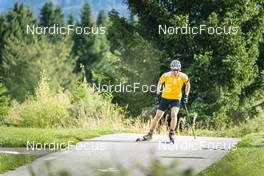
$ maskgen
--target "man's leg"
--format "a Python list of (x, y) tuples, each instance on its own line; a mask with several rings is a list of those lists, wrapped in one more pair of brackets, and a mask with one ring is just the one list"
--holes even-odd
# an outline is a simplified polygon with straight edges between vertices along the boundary
[(177, 115), (179, 111), (179, 107), (172, 107), (171, 110), (171, 117), (170, 130), (173, 130), (174, 131), (176, 127), (177, 123)]
[(164, 111), (158, 110), (157, 110), (156, 114), (153, 120), (152, 119), (150, 130), (147, 135), (143, 136), (144, 141), (145, 140), (149, 140), (153, 138), (152, 137), (153, 133), (156, 128), (157, 125), (159, 121), (162, 117), (164, 113)]
[(154, 118), (151, 124), (150, 132), (151, 130), (153, 132), (155, 130), (158, 123), (162, 117), (164, 113), (165, 112), (158, 109)]
[(177, 123), (177, 115), (179, 111), (179, 107), (175, 107), (175, 106), (171, 108), (171, 118), (170, 129), (169, 136), (170, 142), (174, 143), (175, 137), (175, 130)]

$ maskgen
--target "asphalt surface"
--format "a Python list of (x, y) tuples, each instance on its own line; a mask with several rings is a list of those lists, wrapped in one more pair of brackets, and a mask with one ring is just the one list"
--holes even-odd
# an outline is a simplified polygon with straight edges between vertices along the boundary
[[(175, 144), (169, 144), (167, 135), (155, 135), (151, 141), (141, 142), (135, 142), (136, 138), (144, 136), (141, 134), (112, 134), (83, 141), (75, 145), (71, 145), (63, 151), (55, 152), (47, 155), (36, 160), (31, 164), (29, 164), (3, 174), (5, 176), (28, 176), (35, 175), (31, 172), (38, 176), (47, 176), (52, 173), (56, 175), (62, 171), (66, 171), (72, 175), (76, 176), (105, 175), (110, 173), (113, 175), (124, 175), (123, 172), (128, 170), (131, 175), (144, 175), (144, 171), (149, 166), (151, 162), (158, 159), (163, 164), (170, 165), (170, 169), (181, 171), (187, 169), (192, 169), (196, 174), (207, 167), (217, 160), (220, 159), (230, 151), (236, 149), (235, 145), (240, 141), (236, 138), (200, 137), (195, 139), (191, 136), (177, 136), (176, 139)], [(38, 150), (40, 150), (42, 146), (38, 146)], [(52, 145), (50, 149), (54, 149)], [(176, 166), (172, 164), (176, 162)]]

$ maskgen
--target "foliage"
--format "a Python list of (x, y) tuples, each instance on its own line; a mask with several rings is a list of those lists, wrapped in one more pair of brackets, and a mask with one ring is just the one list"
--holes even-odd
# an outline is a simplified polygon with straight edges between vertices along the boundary
[[(109, 17), (102, 11), (98, 14), (96, 22), (92, 17), (92, 10), (87, 2), (83, 7), (81, 13), (80, 20), (73, 15), (69, 15), (68, 24), (84, 27), (106, 27), (106, 35), (81, 35), (73, 34), (69, 36), (44, 35), (40, 36), (27, 35), (25, 30), (28, 25), (44, 26), (48, 27), (53, 25), (66, 26), (65, 18), (61, 8), (48, 1), (41, 8), (39, 17), (35, 17), (31, 9), (17, 2), (5, 15), (0, 15), (0, 76), (10, 96), (21, 104), (29, 95), (33, 95), (40, 79), (41, 71), (45, 70), (47, 75), (50, 79), (49, 83), (52, 90), (57, 93), (67, 89), (71, 97), (79, 85), (77, 81), (83, 64), (88, 83), (115, 85), (120, 83), (124, 85), (138, 83), (142, 85), (156, 85), (160, 75), (168, 70), (168, 65), (172, 58), (179, 58), (182, 63), (183, 72), (189, 75), (192, 86), (190, 97), (190, 108), (193, 112), (198, 113), (198, 122), (201, 128), (214, 129), (225, 129), (249, 120), (263, 109), (264, 69), (263, 59), (264, 53), (263, 35), (264, 29), (263, 1), (239, 1), (187, 2), (180, 0), (175, 1), (155, 0), (126, 0), (131, 13), (129, 19), (120, 17), (117, 11), (113, 10), (109, 13)], [(134, 117), (138, 116), (146, 109), (151, 109), (153, 105), (154, 93), (144, 92), (140, 89), (134, 92), (119, 93), (115, 92), (103, 94), (102, 96), (111, 96), (112, 103), (116, 103)], [(213, 27), (237, 27), (239, 32), (235, 35), (212, 35), (205, 32), (200, 35), (188, 35), (180, 34), (174, 35), (158, 34), (158, 25), (196, 27), (200, 25), (205, 25)], [(95, 114), (92, 110), (85, 106), (86, 103), (95, 108), (92, 104), (101, 104), (97, 102), (93, 103), (87, 98), (80, 99), (75, 102), (69, 97), (71, 104), (69, 112), (74, 114), (75, 121), (79, 113), (91, 116)], [(90, 112), (78, 109), (79, 104), (83, 109), (88, 108)], [(110, 111), (118, 109), (116, 105), (111, 106)]]
[[(84, 65), (87, 79), (90, 80), (92, 79), (91, 71), (91, 67), (94, 62), (98, 59), (96, 52), (94, 52), (94, 48), (93, 48), (95, 40), (95, 35), (88, 35), (84, 34), (80, 35), (81, 34), (75, 34), (74, 37), (74, 44), (72, 49), (72, 53), (77, 57), (76, 68), (74, 69), (78, 72), (81, 71), (80, 66), (80, 65)], [(88, 3), (86, 3), (85, 5), (84, 3), (81, 13), (81, 21), (77, 23), (77, 26), (83, 27), (91, 27), (89, 28), (95, 27), (95, 25), (92, 19), (91, 14), (91, 9)]]
[(73, 95), (77, 101), (73, 101), (70, 111), (71, 116), (76, 119), (76, 122), (72, 124), (72, 126), (81, 127), (89, 127), (89, 129), (96, 129), (97, 127), (106, 128), (120, 129), (124, 128), (124, 114), (122, 110), (117, 106), (111, 103), (111, 99), (102, 97), (98, 93), (94, 92), (93, 88), (88, 85), (84, 82), (77, 84), (77, 86), (74, 90)]
[(37, 158), (37, 156), (23, 155), (10, 155), (0, 154), (0, 164), (1, 162), (0, 169), (0, 173), (3, 173), (7, 171), (7, 170), (11, 170), (16, 168), (25, 164), (29, 164), (30, 163), (35, 159)]
[[(165, 52), (172, 58), (179, 57), (183, 64), (183, 71), (189, 74), (193, 86), (190, 98), (193, 109), (199, 113), (199, 119), (203, 122), (205, 127), (220, 128), (240, 122), (256, 114), (255, 105), (256, 102), (263, 102), (263, 87), (258, 83), (263, 81), (261, 61), (263, 58), (263, 51), (260, 44), (263, 40), (264, 22), (264, 11), (262, 3), (258, 1), (222, 1), (204, 2), (196, 1), (185, 3), (185, 1), (176, 1), (170, 2), (163, 0), (157, 0), (153, 1), (149, 0), (144, 1), (140, 0), (137, 1), (127, 0), (130, 10), (139, 17), (138, 29), (142, 37), (148, 41), (156, 43), (159, 49)], [(235, 35), (228, 35), (224, 34), (220, 35), (214, 34), (211, 35), (205, 32), (200, 35), (187, 35), (181, 34), (173, 35), (165, 34), (158, 35), (158, 25), (177, 26), (192, 26), (206, 25), (212, 27), (237, 27), (239, 32)], [(162, 65), (168, 65), (168, 60), (162, 59)]]
[(71, 101), (67, 94), (61, 91), (57, 93), (50, 89), (47, 78), (43, 75), (40, 81), (36, 90), (35, 97), (31, 96), (27, 98), (24, 102), (20, 104), (14, 100), (9, 110), (9, 114), (4, 121), (8, 124), (25, 127), (41, 127), (45, 128), (52, 127), (50, 128), (59, 127), (63, 127), (67, 124), (70, 119), (68, 112), (69, 107), (70, 109)]
[[(55, 7), (53, 3), (51, 1), (47, 1), (42, 7), (40, 11), (39, 24), (40, 26), (45, 27), (59, 26), (60, 27), (65, 26), (64, 15), (61, 8), (58, 6)], [(46, 34), (52, 42), (56, 42), (56, 41), (61, 39), (65, 36), (61, 35), (52, 35)]]
[(102, 135), (120, 132), (122, 131), (115, 131), (112, 129), (99, 129), (93, 130), (89, 129), (85, 129), (77, 128), (79, 129), (67, 128), (69, 129), (63, 128), (52, 129), (34, 128), (28, 128), (6, 127), (0, 127), (1, 131), (0, 146), (3, 147), (26, 147), (27, 145), (27, 141), (35, 141), (36, 143), (40, 143), (42, 144), (47, 143), (51, 143), (55, 141), (62, 144), (62, 147), (66, 147), (69, 141), (71, 141), (73, 145), (74, 144), (82, 140), (91, 138), (96, 137)]
[[(242, 137), (249, 134), (253, 133), (257, 133), (264, 132), (263, 130), (264, 128), (264, 117), (262, 112), (261, 114), (256, 117), (247, 120), (231, 127), (222, 128), (217, 130), (215, 129), (208, 129), (199, 127), (199, 123), (196, 130), (196, 135), (199, 136), (209, 136), (228, 137)], [(190, 130), (187, 133), (183, 131), (183, 135), (191, 135)]]
[(100, 10), (98, 15), (96, 23), (98, 27), (99, 26), (101, 25), (101, 26), (105, 25), (107, 21), (107, 17), (104, 10)]
[(0, 125), (3, 124), (3, 120), (6, 115), (7, 115), (8, 111), (9, 102), (10, 100), (7, 94), (7, 91), (5, 87), (0, 83)]
[(25, 96), (34, 93), (34, 89), (37, 85), (42, 70), (45, 70), (47, 75), (51, 78), (51, 84), (53, 88), (57, 88), (61, 87), (67, 88), (71, 87), (76, 80), (77, 76), (72, 73), (74, 66), (70, 53), (71, 51), (71, 43), (66, 39), (59, 41), (55, 44), (50, 43), (44, 38), (41, 39), (33, 38), (30, 44), (27, 44), (15, 38), (7, 39), (7, 43), (3, 52), (3, 66), (5, 73), (4, 81), (7, 88), (13, 97), (20, 101), (24, 100)]
[(236, 175), (245, 176), (259, 176), (263, 175), (264, 155), (264, 151), (263, 144), (264, 134), (262, 133), (253, 133), (242, 138), (241, 142), (238, 145), (236, 150), (233, 150), (227, 155), (222, 159), (218, 161), (197, 175), (200, 176), (216, 176), (221, 175), (238, 176)]
[[(72, 145), (82, 140), (100, 136), (100, 135), (104, 135), (109, 134), (120, 132), (126, 132), (124, 131), (115, 131), (111, 129), (98, 129), (94, 130), (86, 129), (67, 129), (63, 128), (59, 129), (52, 129), (30, 128), (24, 128), (4, 127), (0, 127), (0, 147), (26, 147), (28, 141), (32, 142), (44, 144), (56, 142), (61, 144), (63, 148), (67, 146), (69, 141), (71, 146)], [(11, 169), (18, 167), (30, 162), (41, 156), (37, 154), (33, 155), (5, 155), (0, 154), (0, 173), (3, 173)]]
[(139, 115), (144, 107), (148, 107), (153, 105), (153, 92), (148, 91), (143, 93), (141, 85), (148, 85), (146, 86), (154, 85), (156, 86), (159, 75), (159, 69), (160, 65), (159, 60), (161, 56), (160, 52), (152, 46), (152, 44), (142, 38), (132, 25), (128, 23), (126, 19), (119, 17), (117, 12), (113, 10), (109, 16), (111, 25), (108, 31), (108, 38), (110, 42), (110, 51), (116, 54), (120, 59), (119, 64), (116, 69), (119, 75), (112, 84), (117, 84), (121, 82), (125, 84), (132, 85), (135, 83), (139, 84), (140, 88), (132, 92), (113, 93), (115, 101), (121, 105), (126, 106), (128, 105), (128, 110), (133, 116)]
[(27, 25), (32, 25), (36, 24), (36, 20), (34, 18), (33, 12), (23, 4), (15, 3), (14, 7), (10, 9), (6, 15), (5, 16), (1, 14), (0, 19), (0, 48), (0, 57), (1, 63), (0, 68), (1, 72), (1, 76), (5, 76), (5, 70), (2, 66), (3, 62), (3, 52), (5, 49), (6, 44), (10, 38), (22, 41), (27, 44), (31, 42), (32, 36), (27, 36), (26, 31), (21, 29), (26, 29)]
[(64, 20), (64, 16), (60, 7), (59, 6), (55, 7), (54, 6), (52, 2), (49, 1), (45, 3), (42, 8), (41, 7), (39, 22), (40, 20), (40, 25), (45, 27), (49, 27), (55, 24), (59, 26), (64, 26), (65, 24)]
[(8, 116), (4, 120), (6, 124), (24, 127), (39, 127), (44, 128), (67, 127), (77, 127), (93, 129), (97, 127), (119, 129), (124, 128), (124, 122), (123, 124), (124, 115), (120, 108), (114, 105), (109, 101), (96, 93), (84, 82), (77, 84), (72, 93), (66, 90), (64, 91), (60, 89), (57, 91), (50, 87), (49, 80), (45, 74), (43, 74), (35, 91), (35, 96), (28, 96), (24, 102), (20, 103), (13, 101), (9, 110)]

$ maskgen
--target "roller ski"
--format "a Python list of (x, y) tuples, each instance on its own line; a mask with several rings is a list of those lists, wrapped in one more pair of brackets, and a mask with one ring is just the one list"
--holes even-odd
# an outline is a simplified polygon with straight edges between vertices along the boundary
[(170, 130), (169, 135), (169, 142), (173, 144), (174, 144), (175, 140), (175, 130)]
[(150, 141), (152, 139), (153, 133), (154, 132), (150, 132), (146, 135), (145, 134), (142, 138), (138, 138), (137, 137), (136, 142), (146, 141)]

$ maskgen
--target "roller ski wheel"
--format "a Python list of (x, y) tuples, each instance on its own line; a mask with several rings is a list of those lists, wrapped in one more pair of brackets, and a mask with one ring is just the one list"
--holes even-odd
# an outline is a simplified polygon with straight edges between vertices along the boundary
[(136, 141), (137, 142), (146, 141), (150, 141), (152, 139), (152, 135), (154, 134), (151, 133), (149, 133), (141, 138), (137, 138)]
[(170, 143), (174, 144), (175, 140), (175, 131), (174, 130), (170, 130), (169, 135), (169, 139)]

